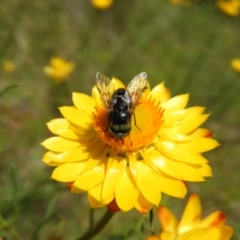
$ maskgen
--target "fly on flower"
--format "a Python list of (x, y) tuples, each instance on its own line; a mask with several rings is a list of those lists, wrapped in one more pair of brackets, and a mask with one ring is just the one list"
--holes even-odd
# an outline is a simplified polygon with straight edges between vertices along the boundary
[(131, 118), (133, 114), (135, 124), (137, 128), (136, 121), (134, 113), (134, 108), (139, 104), (139, 100), (141, 96), (143, 91), (146, 87), (147, 79), (147, 73), (143, 72), (134, 77), (130, 82), (126, 88), (121, 88), (115, 89), (114, 85), (111, 80), (101, 73), (98, 72), (96, 75), (96, 85), (101, 96), (102, 101), (107, 111), (109, 124), (108, 129), (111, 134), (118, 138), (122, 138), (130, 134), (131, 128)]

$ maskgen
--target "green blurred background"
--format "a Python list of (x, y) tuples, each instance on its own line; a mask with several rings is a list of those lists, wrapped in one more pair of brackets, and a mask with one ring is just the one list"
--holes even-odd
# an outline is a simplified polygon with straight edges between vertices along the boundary
[[(94, 75), (99, 71), (110, 77), (115, 76), (127, 83), (138, 73), (146, 71), (152, 87), (163, 80), (174, 95), (190, 92), (190, 106), (197, 105), (206, 106), (206, 112), (210, 112), (211, 116), (205, 126), (211, 129), (214, 134), (214, 138), (220, 141), (221, 146), (206, 155), (210, 161), (214, 176), (203, 183), (189, 184), (189, 192), (199, 193), (202, 200), (204, 215), (219, 209), (226, 213), (228, 224), (234, 227), (234, 240), (240, 239), (240, 199), (239, 195), (240, 181), (239, 171), (240, 139), (240, 76), (231, 68), (230, 63), (233, 58), (240, 57), (240, 17), (231, 18), (220, 12), (216, 7), (215, 1), (208, 0), (195, 3), (188, 7), (174, 6), (166, 0), (115, 0), (112, 6), (104, 11), (94, 8), (88, 0), (58, 0), (39, 1), (17, 0), (0, 0), (0, 44), (1, 48), (0, 61), (1, 66), (7, 60), (14, 62), (15, 70), (9, 73), (0, 68), (0, 92), (9, 86), (17, 86), (4, 93), (0, 100), (0, 236), (7, 240), (22, 239), (67, 240), (75, 239), (83, 233), (88, 226), (89, 209), (85, 194), (79, 195), (70, 194), (65, 184), (53, 182), (50, 178), (53, 169), (40, 162), (45, 151), (39, 143), (51, 135), (44, 124), (59, 115), (57, 106), (71, 105), (71, 92), (82, 92), (90, 94), (95, 81)], [(93, 238), (97, 240), (116, 239), (142, 239), (138, 222), (131, 228), (132, 223), (142, 216), (134, 210), (128, 213), (118, 213), (99, 235)], [(74, 62), (76, 66), (68, 81), (60, 86), (56, 84), (44, 74), (43, 67), (49, 64), (49, 59), (54, 56), (59, 56)], [(162, 203), (170, 207), (179, 217), (186, 201), (175, 199), (165, 196)], [(97, 209), (95, 214), (98, 219), (105, 209)], [(146, 223), (145, 231), (146, 235), (151, 234)], [(117, 237), (118, 233), (126, 233), (125, 237)], [(128, 232), (133, 230), (133, 235), (128, 238)], [(154, 227), (159, 228), (156, 221)], [(116, 237), (109, 238), (112, 234)]]

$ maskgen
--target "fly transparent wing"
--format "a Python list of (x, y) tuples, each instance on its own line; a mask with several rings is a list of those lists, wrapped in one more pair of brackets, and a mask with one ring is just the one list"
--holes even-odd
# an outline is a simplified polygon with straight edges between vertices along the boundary
[(111, 97), (115, 89), (113, 84), (112, 83), (110, 79), (103, 74), (99, 72), (97, 72), (96, 77), (96, 85), (101, 97), (102, 101), (106, 108), (108, 112), (110, 111), (111, 107)]
[(128, 85), (127, 88), (127, 90), (129, 93), (130, 94), (132, 103), (131, 104), (131, 108), (130, 110), (132, 111), (138, 103), (139, 99), (140, 98), (143, 91), (146, 87), (147, 79), (147, 74), (144, 72), (141, 73), (134, 77)]

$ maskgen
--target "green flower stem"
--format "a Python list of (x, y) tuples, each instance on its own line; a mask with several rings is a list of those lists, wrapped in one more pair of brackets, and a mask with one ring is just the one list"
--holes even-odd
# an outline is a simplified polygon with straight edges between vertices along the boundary
[(154, 235), (154, 231), (153, 220), (154, 216), (153, 209), (151, 209), (149, 213), (149, 219), (151, 231), (151, 235)]
[(94, 209), (90, 208), (89, 217), (89, 229), (92, 229), (94, 224)]
[(80, 237), (75, 240), (89, 240), (100, 232), (110, 220), (114, 215), (113, 213), (110, 213), (107, 209), (105, 213), (103, 216), (95, 226), (91, 228), (89, 228), (89, 230)]

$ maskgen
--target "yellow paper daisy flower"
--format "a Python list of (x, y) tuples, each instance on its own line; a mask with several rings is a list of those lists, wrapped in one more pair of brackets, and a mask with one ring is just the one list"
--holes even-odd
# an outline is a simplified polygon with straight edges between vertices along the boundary
[(240, 0), (218, 0), (217, 3), (217, 7), (224, 13), (229, 16), (235, 17), (235, 16), (239, 15), (240, 7)]
[(74, 63), (70, 62), (68, 62), (62, 58), (58, 57), (54, 57), (50, 59), (50, 66), (45, 66), (43, 69), (44, 72), (57, 83), (60, 83), (64, 81), (68, 80), (69, 75), (71, 74), (75, 66)]
[[(158, 205), (161, 199), (161, 192), (176, 197), (183, 198), (187, 191), (185, 182), (190, 181), (194, 182), (203, 181), (205, 177), (212, 176), (211, 169), (206, 158), (201, 154), (218, 146), (218, 142), (211, 138), (210, 130), (198, 127), (207, 120), (209, 114), (203, 114), (204, 107), (195, 107), (185, 108), (189, 98), (189, 94), (183, 94), (171, 98), (169, 90), (162, 83), (151, 89), (145, 90), (138, 101), (131, 118), (131, 129), (130, 134), (124, 137), (116, 137), (109, 129), (109, 114), (104, 104), (99, 91), (96, 86), (92, 87), (92, 97), (82, 93), (73, 93), (73, 100), (74, 106), (61, 106), (60, 111), (64, 118), (53, 119), (47, 125), (49, 129), (55, 136), (45, 140), (42, 145), (49, 150), (44, 156), (43, 160), (47, 165), (56, 166), (51, 177), (58, 181), (68, 182), (72, 193), (80, 193), (87, 192), (88, 199), (91, 207), (96, 208), (106, 206), (115, 202), (118, 208), (123, 211), (129, 211), (134, 207), (142, 213), (148, 212), (154, 205)], [(120, 80), (113, 78), (111, 82), (115, 89), (126, 88)]]
[(4, 61), (3, 64), (3, 68), (5, 72), (13, 72), (15, 70), (15, 66), (13, 62), (11, 61)]
[(231, 62), (231, 65), (234, 70), (239, 73), (240, 73), (240, 58), (235, 58), (237, 59), (233, 59)]
[(201, 218), (202, 212), (201, 207), (201, 203), (198, 195), (192, 194), (190, 197), (180, 221), (174, 216), (168, 208), (164, 206), (160, 206), (157, 210), (157, 215), (160, 222), (162, 229), (162, 233), (158, 236), (151, 236), (145, 239), (148, 240), (229, 240), (233, 233), (232, 227), (225, 225), (226, 217), (222, 212), (218, 211), (214, 212), (208, 216), (203, 219)]
[(95, 7), (99, 9), (104, 10), (108, 8), (113, 4), (113, 0), (91, 0), (91, 4)]

